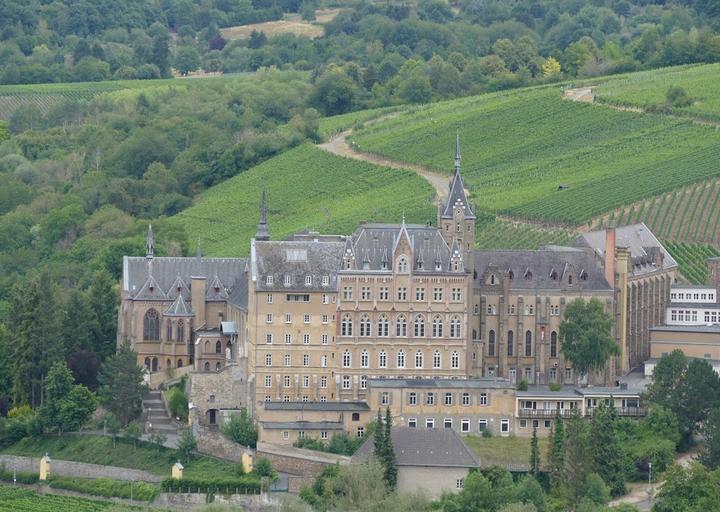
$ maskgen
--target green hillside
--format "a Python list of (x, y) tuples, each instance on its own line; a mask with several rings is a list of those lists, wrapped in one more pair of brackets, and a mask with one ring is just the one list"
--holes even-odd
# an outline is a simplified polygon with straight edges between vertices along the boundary
[(411, 171), (395, 170), (331, 155), (310, 145), (304, 145), (286, 152), (210, 189), (191, 207), (174, 217), (185, 229), (191, 239), (200, 238), (204, 252), (216, 256), (233, 256), (246, 255), (249, 250), (248, 240), (255, 234), (262, 188), (266, 188), (268, 196), (268, 220), (271, 236), (278, 239), (307, 228), (326, 233), (351, 233), (361, 220), (372, 221), (399, 222), (404, 213), (408, 222), (421, 223), (434, 220), (436, 213), (432, 201), (434, 192), (430, 185)]
[(126, 506), (107, 501), (94, 500), (69, 496), (61, 496), (50, 494), (42, 495), (32, 490), (0, 485), (0, 511), (15, 512), (25, 511), (42, 512), (57, 512), (62, 511), (85, 512), (98, 512), (102, 511), (117, 512), (147, 510), (152, 510), (147, 508)]
[(681, 274), (690, 282), (696, 284), (704, 284), (708, 282), (707, 258), (720, 256), (720, 251), (715, 247), (698, 244), (694, 244), (678, 242), (663, 241), (663, 244), (668, 250), (679, 265)]
[(694, 101), (691, 106), (680, 108), (671, 108), (671, 112), (682, 115), (688, 115), (711, 120), (720, 120), (720, 63), (709, 65), (673, 67), (633, 73), (621, 78), (609, 80), (594, 88), (596, 95), (596, 101), (620, 105), (637, 106), (643, 108), (662, 106), (666, 101), (666, 92), (671, 87), (682, 87)]
[(566, 245), (573, 241), (579, 235), (572, 230), (559, 228), (555, 229), (540, 227), (525, 223), (516, 223), (500, 220), (497, 220), (478, 225), (476, 239), (476, 246), (481, 249), (537, 249), (546, 245)]
[[(518, 218), (529, 218), (573, 224), (584, 223), (606, 211), (701, 180), (720, 175), (720, 169), (716, 164), (720, 156), (715, 127), (701, 126), (666, 116), (624, 112), (593, 105), (562, 100), (560, 87), (545, 87), (498, 93), (434, 104), (363, 128), (353, 138), (359, 149), (403, 161), (422, 164), (446, 173), (451, 169), (453, 141), (456, 127), (461, 129), (464, 175), (480, 210), (506, 213)], [(568, 186), (566, 190), (557, 190), (560, 185)]]

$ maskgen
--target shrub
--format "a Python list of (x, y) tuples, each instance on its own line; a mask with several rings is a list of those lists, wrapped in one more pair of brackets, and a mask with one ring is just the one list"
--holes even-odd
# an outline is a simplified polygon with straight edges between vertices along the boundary
[(168, 407), (173, 417), (179, 418), (182, 420), (187, 420), (188, 414), (188, 399), (186, 393), (181, 389), (176, 387), (171, 389), (167, 392), (167, 397)]
[(51, 477), (49, 483), (50, 487), (54, 488), (70, 490), (98, 496), (124, 498), (128, 499), (132, 496), (135, 499), (143, 501), (152, 501), (159, 493), (160, 489), (157, 485), (144, 482), (132, 482), (119, 481), (105, 478), (93, 479), (66, 477)]
[(25, 484), (33, 484), (37, 483), (39, 479), (39, 475), (36, 473), (31, 473), (19, 472), (13, 473), (13, 471), (7, 470), (4, 465), (0, 465), (0, 480), (4, 481), (13, 482), (14, 476), (18, 483)]
[(526, 380), (522, 379), (517, 384), (516, 389), (519, 391), (527, 391), (528, 389), (528, 383)]
[(244, 446), (255, 447), (257, 443), (257, 431), (252, 420), (249, 416), (246, 409), (243, 408), (239, 414), (233, 414), (228, 424), (223, 427), (222, 431), (225, 436), (237, 443)]
[(550, 383), (549, 386), (550, 391), (556, 392), (562, 390), (562, 384), (553, 382), (554, 383)]
[(482, 432), (482, 437), (485, 438), (491, 438), (492, 436), (492, 432), (489, 430), (487, 429)]
[(671, 86), (666, 93), (666, 99), (668, 104), (672, 107), (676, 107), (680, 108), (687, 107), (693, 105), (694, 99), (688, 95), (686, 91), (681, 87), (675, 86)]
[(253, 471), (257, 476), (262, 477), (268, 477), (272, 478), (274, 475), (274, 471), (271, 464), (270, 460), (266, 457), (262, 457), (257, 460), (254, 466)]
[(163, 491), (174, 492), (182, 492), (182, 490), (195, 489), (207, 490), (221, 492), (256, 493), (260, 493), (260, 480), (249, 476), (241, 478), (204, 479), (200, 478), (185, 478), (178, 480), (167, 478), (162, 481), (160, 485)]

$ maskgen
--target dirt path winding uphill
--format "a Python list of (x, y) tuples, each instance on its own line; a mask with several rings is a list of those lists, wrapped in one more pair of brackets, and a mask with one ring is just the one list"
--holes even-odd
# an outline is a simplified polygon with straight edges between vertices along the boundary
[[(364, 161), (375, 164), (395, 169), (407, 169), (415, 172), (422, 177), (432, 185), (436, 192), (436, 197), (441, 201), (445, 200), (448, 192), (449, 176), (441, 174), (419, 165), (394, 160), (377, 155), (363, 152), (356, 146), (346, 139), (352, 132), (352, 128), (339, 133), (330, 140), (324, 143), (318, 145), (319, 148), (336, 155)], [(378, 122), (395, 116), (398, 114), (392, 114), (380, 117), (371, 122)]]

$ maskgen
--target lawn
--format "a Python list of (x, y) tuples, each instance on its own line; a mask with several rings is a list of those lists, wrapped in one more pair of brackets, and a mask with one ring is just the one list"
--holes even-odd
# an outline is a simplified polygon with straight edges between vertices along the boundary
[(272, 239), (279, 240), (293, 233), (307, 229), (328, 233), (351, 234), (360, 221), (400, 222), (404, 213), (407, 222), (422, 223), (435, 219), (436, 211), (432, 201), (435, 192), (428, 183), (411, 171), (396, 170), (333, 155), (307, 144), (288, 151), (261, 164), (206, 191), (193, 206), (172, 218), (184, 227), (190, 239), (199, 239), (205, 253), (214, 256), (243, 256), (249, 253), (248, 241), (256, 231), (262, 189), (267, 189), (268, 207), (268, 225)]
[[(172, 466), (178, 458), (175, 450), (164, 448), (159, 449), (155, 446), (144, 442), (138, 442), (137, 448), (123, 440), (119, 440), (114, 448), (110, 438), (101, 436), (78, 436), (66, 435), (62, 437), (46, 436), (39, 438), (28, 438), (0, 451), (3, 454), (40, 457), (47, 453), (54, 459), (66, 460), (121, 467), (142, 470), (164, 477), (170, 476)], [(185, 478), (216, 478), (227, 477), (234, 474), (235, 468), (234, 464), (209, 457), (201, 456), (185, 464)]]
[[(485, 468), (492, 465), (497, 465), (505, 467), (515, 465), (528, 465), (530, 456), (531, 437), (495, 437), (486, 438), (479, 436), (466, 436), (464, 440), (480, 459), (481, 467)], [(541, 465), (547, 458), (548, 442), (548, 438), (540, 437), (538, 441), (540, 451)]]
[(406, 112), (392, 119), (368, 125), (351, 137), (360, 150), (430, 167), (440, 172), (451, 173), (455, 130), (460, 129), (464, 176), (479, 210), (509, 214), (517, 218), (537, 219), (570, 224), (585, 224), (594, 217), (618, 207), (680, 187), (720, 175), (720, 169), (716, 164), (720, 156), (716, 127), (702, 126), (669, 116), (619, 111), (601, 106), (562, 100), (561, 85), (506, 91), (433, 104)]

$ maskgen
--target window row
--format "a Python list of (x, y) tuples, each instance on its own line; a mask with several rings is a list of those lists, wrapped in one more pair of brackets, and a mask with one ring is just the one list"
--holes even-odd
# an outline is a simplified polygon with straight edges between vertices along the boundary
[[(304, 375), (300, 376), (296, 376), (299, 385), (303, 388), (307, 388), (311, 387), (311, 379), (309, 375)], [(282, 387), (287, 388), (292, 387), (292, 375), (282, 375)], [(319, 377), (319, 386), (322, 390), (328, 388), (328, 376), (324, 375)], [(273, 379), (272, 375), (265, 375), (264, 380), (264, 388), (271, 388), (272, 386)], [(314, 383), (318, 383), (317, 379), (315, 379)]]
[[(156, 309), (152, 308), (146, 311), (143, 321), (143, 340), (150, 341), (161, 340), (160, 332), (161, 324), (160, 315)], [(186, 322), (182, 319), (175, 320), (168, 317), (165, 322), (166, 327), (164, 341), (186, 342)], [(188, 333), (192, 330), (191, 324)]]
[[(533, 357), (533, 336), (532, 331), (528, 330), (525, 333), (525, 341), (522, 349), (525, 357)], [(496, 342), (496, 332), (492, 329), (488, 332), (487, 343), (487, 356), (496, 356)], [(550, 350), (549, 357), (554, 358), (558, 357), (558, 335), (556, 331), (552, 331), (550, 335)], [(507, 356), (516, 356), (515, 350), (516, 350), (514, 339), (514, 332), (510, 329), (507, 333), (506, 343), (507, 345)]]
[[(282, 360), (284, 367), (292, 367), (293, 358), (293, 354), (285, 353)], [(303, 367), (311, 367), (311, 359), (312, 359), (310, 354), (302, 354), (301, 358)], [(328, 367), (329, 360), (328, 355), (324, 354), (319, 356), (319, 366), (323, 368)], [(269, 367), (273, 366), (273, 354), (269, 353), (265, 353), (265, 366)]]
[[(292, 275), (285, 274), (282, 281), (284, 286), (292, 286), (294, 279)], [(304, 275), (304, 282), (305, 286), (312, 286), (314, 279), (313, 275)], [(322, 286), (329, 286), (330, 282), (330, 279), (328, 275), (325, 275), (320, 278), (320, 282)], [(275, 280), (273, 275), (267, 275), (265, 279), (266, 286), (271, 286), (274, 284)]]
[[(436, 315), (428, 322), (423, 314), (418, 314), (412, 319), (411, 330), (413, 337), (425, 337), (429, 334), (433, 337), (443, 337), (445, 333), (444, 321), (440, 315)], [(391, 334), (390, 327), (391, 323), (387, 315), (381, 314), (378, 318), (375, 329), (377, 337), (387, 337)], [(408, 318), (401, 314), (395, 319), (393, 333), (397, 337), (408, 337)], [(459, 315), (453, 315), (448, 322), (447, 337), (456, 338), (461, 338), (461, 320)], [(369, 314), (363, 314), (359, 321), (359, 337), (369, 337), (373, 335), (372, 323)], [(342, 316), (340, 332), (342, 336), (353, 336), (354, 330), (354, 321), (352, 315), (346, 314)]]
[[(486, 315), (498, 315), (498, 307), (494, 304), (486, 304)], [(523, 309), (523, 314), (527, 316), (531, 316), (535, 314), (535, 306), (532, 304), (526, 304)], [(549, 316), (560, 316), (560, 306), (552, 304), (549, 307)], [(507, 315), (517, 315), (517, 310), (515, 304), (507, 304)], [(473, 310), (474, 314), (479, 314), (479, 305), (475, 304)]]
[[(414, 290), (414, 300), (423, 302), (431, 298), (433, 302), (443, 302), (445, 289), (442, 287), (434, 287), (431, 293), (426, 294), (426, 288), (417, 286)], [(372, 300), (372, 287), (363, 285), (360, 289), (360, 295), (359, 297), (361, 301), (368, 301)], [(395, 296), (397, 301), (408, 301), (408, 287), (397, 287), (395, 291)], [(462, 288), (458, 287), (453, 287), (450, 291), (450, 300), (453, 302), (462, 302)], [(378, 301), (388, 301), (390, 296), (389, 287), (381, 286), (378, 290)], [(354, 300), (353, 286), (344, 286), (342, 292), (342, 299), (347, 301)]]
[[(427, 368), (439, 369), (442, 368), (442, 357), (440, 351), (437, 350), (433, 352), (431, 360), (426, 362), (424, 352), (418, 349), (414, 354), (414, 368), (418, 369)], [(396, 353), (395, 360), (395, 368), (406, 368), (406, 359), (413, 356), (410, 354), (406, 355), (405, 351), (401, 349)], [(381, 350), (378, 354), (377, 365), (378, 368), (388, 368), (388, 354), (385, 350)], [(360, 368), (370, 368), (370, 355), (367, 350), (363, 350), (360, 355)], [(352, 354), (346, 350), (342, 356), (342, 368), (352, 368)], [(453, 351), (450, 358), (451, 362), (451, 368), (460, 368), (460, 357), (459, 352)]]
[[(311, 345), (311, 339), (310, 334), (306, 333), (302, 335), (302, 345)], [(321, 334), (320, 339), (321, 345), (328, 345), (329, 341), (329, 334)], [(284, 336), (284, 344), (289, 345), (293, 343), (293, 338), (291, 334), (287, 333)], [(265, 338), (266, 344), (273, 344), (274, 340), (274, 335), (271, 333), (266, 333)]]
[[(473, 405), (473, 395), (469, 392), (463, 392), (456, 394), (452, 392), (428, 392), (422, 393), (413, 391), (406, 394), (406, 401), (408, 406), (415, 406), (423, 404), (431, 406), (440, 404), (439, 400), (442, 400), (442, 405), (447, 406), (459, 405), (464, 406), (468, 406)], [(476, 398), (476, 404), (480, 406), (489, 406), (489, 394), (486, 392), (480, 392)], [(384, 393), (381, 397), (381, 403), (384, 405), (389, 405), (390, 395)], [(388, 401), (388, 403), (383, 403), (383, 401)]]
[[(471, 431), (471, 420), (466, 418), (460, 419), (460, 428), (461, 432), (468, 433)], [(477, 432), (481, 433), (488, 431), (489, 419), (478, 419), (478, 425)], [(500, 430), (502, 434), (507, 434), (510, 430), (510, 419), (500, 419)], [(435, 428), (435, 419), (432, 417), (427, 417), (424, 422), (425, 428)], [(407, 426), (411, 428), (415, 428), (418, 426), (418, 422), (417, 418), (411, 417), (407, 421)], [(453, 418), (444, 418), (442, 424), (444, 428), (453, 428)]]

